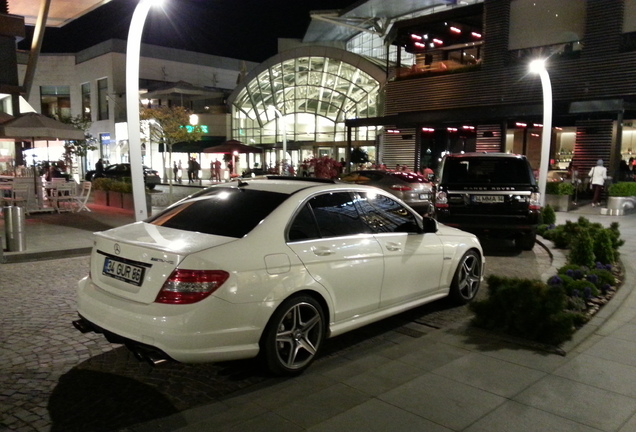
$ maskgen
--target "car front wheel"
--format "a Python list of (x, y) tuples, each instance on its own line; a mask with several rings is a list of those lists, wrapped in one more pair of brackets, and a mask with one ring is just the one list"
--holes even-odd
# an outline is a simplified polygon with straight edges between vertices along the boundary
[(261, 340), (261, 354), (269, 370), (276, 375), (297, 375), (304, 371), (315, 358), (319, 351), (325, 336), (325, 320), (323, 308), (313, 297), (303, 295), (290, 298), (283, 302), (275, 312), (269, 322)]
[(479, 289), (481, 281), (481, 274), (482, 268), (480, 255), (476, 251), (472, 250), (465, 253), (461, 259), (457, 268), (452, 282), (449, 296), (456, 304), (465, 304), (471, 301), (476, 295)]

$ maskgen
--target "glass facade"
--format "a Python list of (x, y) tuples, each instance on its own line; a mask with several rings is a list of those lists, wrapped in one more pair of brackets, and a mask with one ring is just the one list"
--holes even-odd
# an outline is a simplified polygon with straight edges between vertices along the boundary
[[(378, 97), (380, 86), (378, 81), (354, 65), (327, 57), (310, 56), (287, 59), (272, 65), (246, 84), (237, 96), (232, 107), (232, 136), (242, 142), (254, 144), (282, 143), (284, 128), (287, 142), (325, 143), (346, 141), (344, 120), (348, 118), (359, 118), (374, 117), (378, 115)], [(375, 140), (375, 128), (360, 128), (354, 132), (353, 140), (371, 141)], [(281, 120), (273, 107), (277, 109), (282, 116)]]

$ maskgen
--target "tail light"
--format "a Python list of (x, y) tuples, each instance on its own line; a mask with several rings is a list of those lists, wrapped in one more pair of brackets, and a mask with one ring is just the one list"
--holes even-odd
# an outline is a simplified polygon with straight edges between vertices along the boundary
[(413, 189), (409, 186), (405, 185), (393, 185), (389, 188), (392, 190), (399, 191), (409, 191)]
[(220, 287), (229, 278), (229, 273), (219, 270), (193, 270), (175, 269), (165, 283), (157, 296), (154, 302), (169, 304), (190, 304), (198, 302), (206, 298)]
[(530, 196), (529, 205), (529, 209), (532, 210), (541, 210), (540, 196), (540, 192), (532, 192)]
[(435, 207), (438, 208), (447, 208), (448, 206), (448, 198), (446, 192), (441, 191), (436, 194), (435, 203)]

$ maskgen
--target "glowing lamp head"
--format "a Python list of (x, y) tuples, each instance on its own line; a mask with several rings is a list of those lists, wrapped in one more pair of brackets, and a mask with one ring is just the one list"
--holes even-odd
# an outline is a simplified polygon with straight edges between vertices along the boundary
[(538, 74), (546, 70), (546, 60), (544, 59), (537, 59), (530, 62), (529, 66), (530, 72)]

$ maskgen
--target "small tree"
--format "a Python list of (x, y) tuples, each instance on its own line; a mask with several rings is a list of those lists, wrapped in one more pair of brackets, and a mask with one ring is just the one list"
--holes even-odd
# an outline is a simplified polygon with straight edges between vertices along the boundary
[[(74, 140), (66, 141), (64, 145), (64, 152), (63, 157), (65, 164), (69, 167), (69, 171), (72, 172), (73, 164), (73, 158), (77, 157), (86, 162), (86, 157), (89, 151), (92, 151), (98, 149), (96, 140), (88, 131), (92, 123), (79, 114), (78, 116), (61, 119), (63, 123), (71, 124), (77, 128), (84, 131), (85, 139), (81, 140)], [(81, 167), (79, 174), (81, 179), (83, 179), (86, 166), (85, 162)]]
[[(140, 115), (141, 120), (154, 120), (158, 125), (158, 127), (150, 127), (150, 140), (164, 143), (164, 156), (163, 171), (164, 179), (166, 175), (165, 150), (167, 149), (169, 157), (168, 166), (172, 167), (172, 147), (175, 143), (182, 142), (193, 142), (201, 139), (202, 131), (200, 126), (196, 125), (190, 125), (190, 118), (191, 112), (185, 108), (180, 106), (163, 106), (156, 108), (142, 108)], [(172, 196), (172, 177), (168, 175), (169, 181), (170, 196)]]

